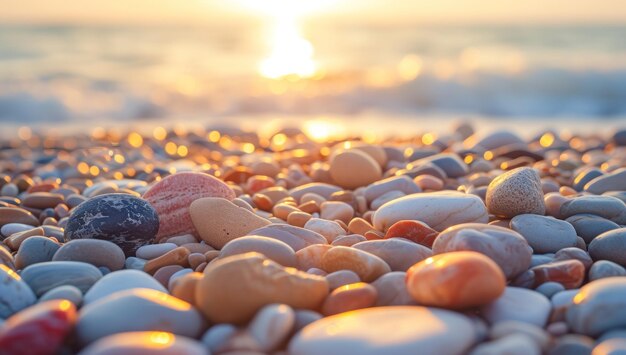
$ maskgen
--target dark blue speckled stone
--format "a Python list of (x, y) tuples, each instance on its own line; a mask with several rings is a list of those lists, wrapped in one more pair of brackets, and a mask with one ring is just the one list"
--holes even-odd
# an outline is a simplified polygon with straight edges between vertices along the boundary
[(143, 199), (126, 194), (113, 193), (101, 195), (90, 199), (81, 204), (72, 211), (65, 232), (65, 241), (76, 239), (99, 239), (111, 241), (119, 246), (127, 256), (134, 256), (137, 249), (141, 246), (149, 243), (154, 239), (159, 227), (159, 221), (157, 213), (153, 207)]

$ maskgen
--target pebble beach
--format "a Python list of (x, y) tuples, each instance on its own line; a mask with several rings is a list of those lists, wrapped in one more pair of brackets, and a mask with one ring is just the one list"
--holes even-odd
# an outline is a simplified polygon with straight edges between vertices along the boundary
[(626, 128), (603, 133), (542, 130), (526, 138), (513, 128), (484, 132), (469, 123), (456, 123), (444, 132), (394, 136), (314, 136), (298, 127), (280, 128), (268, 134), (233, 128), (155, 128), (147, 132), (104, 128), (55, 137), (23, 127), (17, 136), (0, 140), (0, 355), (219, 354), (332, 355), (336, 354), (607, 355), (626, 354)]

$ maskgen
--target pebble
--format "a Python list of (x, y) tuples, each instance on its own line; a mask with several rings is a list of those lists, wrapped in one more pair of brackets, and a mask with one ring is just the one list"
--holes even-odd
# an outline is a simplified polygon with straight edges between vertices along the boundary
[(506, 172), (496, 177), (488, 186), (486, 197), (486, 205), (490, 213), (502, 218), (511, 218), (521, 214), (536, 214), (543, 215), (545, 211), (544, 198), (538, 173), (533, 168), (521, 167)]
[(39, 209), (52, 208), (56, 207), (58, 204), (63, 203), (64, 198), (63, 195), (46, 192), (33, 192), (35, 193), (30, 193), (25, 196), (22, 201), (22, 205), (27, 207)]
[(593, 262), (589, 254), (584, 250), (577, 247), (571, 247), (569, 248), (564, 248), (558, 251), (554, 255), (554, 261), (575, 260), (582, 262), (586, 271), (590, 268)]
[(492, 150), (503, 146), (515, 144), (522, 144), (525, 142), (517, 135), (509, 131), (505, 130), (500, 130), (494, 132), (482, 135), (482, 137), (475, 135), (468, 138), (463, 144), (468, 148), (473, 149), (477, 149)]
[(149, 260), (157, 258), (178, 247), (176, 244), (167, 242), (169, 243), (151, 244), (142, 246), (137, 249), (136, 254), (137, 257), (142, 259)]
[(80, 310), (76, 330), (77, 339), (83, 344), (87, 344), (110, 335), (132, 331), (163, 331), (194, 338), (200, 335), (205, 325), (205, 321), (200, 313), (189, 303), (155, 290), (142, 288), (136, 288), (128, 290), (117, 292), (85, 306)]
[(521, 334), (513, 334), (494, 340), (480, 344), (471, 351), (468, 355), (494, 355), (498, 354), (517, 355), (541, 355), (542, 353), (540, 348), (528, 335), (519, 333)]
[(362, 242), (367, 240), (368, 239), (363, 236), (358, 234), (349, 234), (351, 235), (341, 236), (337, 237), (331, 244), (331, 245), (336, 246), (351, 246), (357, 243)]
[(427, 157), (409, 163), (413, 166), (420, 166), (425, 164), (430, 163), (437, 166), (443, 170), (449, 178), (456, 178), (464, 176), (468, 174), (469, 168), (465, 162), (460, 159), (458, 155), (449, 153), (441, 153)]
[(124, 252), (126, 256), (132, 256), (139, 247), (149, 243), (154, 239), (159, 227), (159, 221), (156, 211), (145, 200), (126, 194), (104, 194), (90, 199), (72, 210), (65, 232), (66, 241), (77, 239), (100, 239), (112, 242), (120, 247)]
[(226, 199), (220, 198), (207, 197), (194, 200), (189, 207), (189, 211), (193, 223), (200, 237), (210, 246), (217, 249), (221, 249), (227, 243), (232, 240), (246, 235), (253, 230), (270, 224), (269, 221), (243, 208), (237, 206)]
[(76, 321), (76, 307), (70, 302), (66, 300), (52, 300), (37, 304), (9, 318), (0, 330), (0, 352), (13, 355), (48, 354), (55, 354), (72, 330)]
[(143, 270), (147, 261), (143, 259), (134, 257), (128, 257), (125, 262), (125, 269)]
[(85, 292), (102, 277), (102, 273), (94, 266), (83, 262), (67, 261), (53, 261), (49, 262), (34, 264), (24, 269), (21, 273), (22, 278), (31, 288), (38, 297), (52, 289), (59, 286), (66, 285), (71, 285), (76, 287)]
[(588, 277), (590, 281), (594, 281), (600, 279), (609, 277), (622, 276), (626, 276), (626, 268), (620, 265), (610, 261), (606, 260), (599, 260), (594, 263), (589, 270)]
[(0, 233), (4, 238), (8, 237), (13, 234), (30, 230), (34, 227), (33, 226), (28, 224), (18, 223), (8, 223), (3, 225), (0, 229)]
[(391, 271), (390, 267), (384, 260), (377, 256), (368, 252), (351, 247), (335, 246), (330, 249), (323, 255), (321, 264), (323, 270), (330, 273), (341, 270), (350, 270), (355, 272), (363, 282), (372, 282), (382, 275)]
[(147, 273), (154, 275), (156, 271), (163, 267), (173, 265), (188, 266), (188, 258), (190, 254), (189, 250), (183, 247), (179, 247), (155, 259), (150, 260), (145, 263), (143, 270)]
[(578, 260), (567, 260), (563, 261), (559, 261), (534, 267), (531, 269), (534, 273), (534, 286), (536, 287), (546, 282), (557, 282), (564, 286), (567, 289), (571, 289), (578, 288), (583, 283), (585, 276), (585, 267), (583, 263)]
[(506, 284), (505, 276), (497, 264), (485, 255), (471, 251), (457, 251), (433, 256), (412, 266), (407, 272), (406, 281), (409, 294), (416, 300), (418, 304), (449, 309), (462, 309), (483, 306), (497, 299), (504, 291)]
[(125, 262), (125, 258), (123, 250), (117, 245), (109, 241), (96, 239), (77, 239), (66, 243), (57, 250), (52, 259), (54, 261), (78, 261), (88, 263), (98, 267), (105, 267), (112, 271), (115, 271), (124, 268)]
[(148, 351), (150, 354), (165, 355), (176, 355), (180, 354), (191, 355), (207, 355), (207, 351), (201, 343), (193, 339), (167, 332), (158, 331), (150, 332), (133, 331), (107, 336), (93, 343), (80, 352), (79, 355), (106, 355), (129, 354), (142, 354)]
[(558, 339), (550, 350), (548, 354), (551, 355), (588, 355), (592, 353), (593, 345), (593, 340), (588, 337), (572, 334), (566, 334)]
[(173, 236), (187, 234), (197, 235), (196, 230), (191, 218), (189, 207), (192, 202), (198, 199), (208, 197), (225, 198), (223, 199), (231, 200), (235, 198), (235, 193), (222, 181), (210, 175), (196, 172), (181, 172), (166, 177), (151, 187), (143, 196), (154, 208), (157, 212), (159, 217), (160, 223), (156, 240), (158, 242), (166, 238)]
[(391, 239), (364, 241), (352, 245), (353, 248), (368, 252), (379, 257), (388, 264), (392, 271), (407, 271), (410, 267), (419, 262), (432, 256), (432, 252), (429, 248), (402, 238), (392, 238)]
[(394, 191), (398, 191), (406, 195), (414, 194), (422, 191), (421, 189), (409, 176), (404, 175), (387, 178), (377, 181), (367, 186), (363, 193), (368, 203), (372, 203), (376, 199), (385, 194)]
[(495, 324), (489, 331), (489, 337), (492, 339), (498, 339), (515, 334), (522, 334), (528, 336), (542, 351), (546, 351), (550, 345), (551, 339), (549, 334), (545, 330), (538, 326), (527, 323), (515, 321), (503, 321)]
[(411, 220), (402, 220), (393, 224), (386, 232), (384, 237), (385, 239), (394, 238), (404, 238), (416, 243), (423, 245), (431, 249), (434, 241), (438, 235), (438, 232), (431, 228), (423, 222)]
[(577, 242), (577, 236), (576, 231), (570, 223), (555, 218), (536, 215), (534, 214), (520, 214), (511, 219), (510, 223), (510, 227), (522, 235), (533, 249), (535, 253), (553, 253), (565, 248), (575, 246)]
[(415, 301), (408, 291), (406, 283), (406, 272), (390, 272), (383, 275), (370, 284), (377, 289), (377, 294), (378, 294), (376, 306), (385, 306), (408, 305), (416, 305)]
[(305, 229), (313, 231), (321, 235), (325, 238), (328, 243), (332, 243), (337, 237), (346, 235), (346, 230), (343, 229), (340, 224), (334, 221), (325, 220), (320, 218), (311, 218), (304, 226)]
[(83, 295), (80, 289), (74, 286), (68, 285), (63, 286), (59, 286), (50, 290), (41, 296), (38, 301), (39, 303), (51, 300), (68, 300), (77, 307), (81, 306), (83, 302)]
[(312, 268), (321, 268), (322, 264), (322, 260), (325, 253), (333, 247), (333, 246), (326, 244), (315, 244), (302, 249), (296, 252), (297, 268), (304, 271), (308, 270)]
[(548, 298), (550, 298), (555, 294), (557, 293), (565, 290), (565, 287), (561, 284), (557, 282), (553, 281), (547, 281), (549, 282), (545, 282), (538, 286), (535, 290)]
[(348, 224), (353, 217), (355, 212), (353, 207), (348, 204), (344, 202), (336, 201), (325, 201), (320, 206), (320, 218), (333, 221), (336, 220), (340, 220)]
[(16, 255), (15, 256), (15, 267), (19, 269), (23, 269), (31, 265), (38, 263), (51, 261), (56, 252), (60, 247), (60, 245), (49, 238), (38, 236), (32, 236), (22, 242)]
[(565, 219), (568, 223), (572, 224), (575, 229), (578, 236), (582, 237), (587, 244), (591, 242), (594, 238), (603, 233), (611, 230), (621, 228), (618, 224), (602, 217), (590, 214), (577, 214)]
[(264, 306), (274, 303), (281, 303), (297, 309), (318, 309), (328, 294), (329, 290), (328, 282), (323, 277), (312, 275), (290, 268), (286, 268), (270, 260), (258, 253), (249, 253), (227, 257), (212, 263), (204, 270), (204, 276), (199, 282), (196, 288), (196, 305), (211, 322), (241, 324), (247, 322)]
[(121, 270), (107, 274), (95, 283), (84, 295), (84, 304), (89, 304), (99, 300), (120, 291), (129, 290), (135, 288), (139, 288), (150, 289), (166, 293), (167, 291), (159, 282), (149, 275), (143, 272), (135, 270)]
[(178, 265), (167, 265), (169, 266), (164, 266), (160, 268), (154, 273), (153, 278), (166, 288), (172, 275), (184, 269), (182, 266)]
[(37, 226), (40, 224), (38, 220), (32, 213), (25, 210), (21, 208), (15, 207), (0, 207), (0, 228), (7, 224), (24, 224), (32, 226)]
[[(472, 321), (464, 315), (440, 309), (414, 306), (394, 306), (369, 308), (323, 318), (308, 325), (293, 337), (288, 346), (288, 354), (301, 355), (345, 354), (349, 353), (363, 355), (384, 354), (413, 354), (418, 348), (420, 353), (458, 355), (466, 353), (474, 343), (476, 335)], [(421, 324), (427, 325), (435, 324), (438, 326), (415, 326)]]
[(596, 337), (608, 331), (626, 327), (626, 316), (624, 313), (626, 309), (626, 278), (618, 277), (597, 280), (589, 283), (582, 287), (574, 297), (572, 306), (568, 307), (566, 317), (567, 323), (574, 332), (594, 337)]
[(335, 183), (340, 186), (347, 189), (354, 189), (359, 187), (368, 185), (380, 179), (382, 175), (381, 166), (371, 156), (359, 150), (351, 149), (340, 152), (332, 157), (330, 162), (329, 173)]
[(461, 224), (450, 228), (440, 234), (435, 241), (433, 245), (433, 254), (440, 254), (448, 252), (466, 250), (475, 251), (486, 255), (496, 262), (503, 271), (507, 279), (511, 279), (527, 270), (531, 263), (532, 250), (528, 245), (527, 241), (518, 233), (509, 229), (496, 226), (472, 223), (473, 224)]
[(296, 265), (296, 254), (290, 246), (280, 240), (259, 236), (246, 236), (229, 241), (220, 251), (220, 258), (251, 252), (257, 252), (262, 254), (268, 258), (284, 266), (295, 267)]
[(395, 223), (402, 220), (415, 220), (423, 222), (435, 230), (440, 231), (457, 224), (473, 222), (480, 223), (487, 223), (488, 219), (487, 211), (483, 202), (479, 197), (451, 191), (425, 193), (410, 195), (391, 201), (380, 207), (375, 213), (373, 218), (374, 226), (377, 230), (385, 231)]
[(299, 227), (283, 224), (273, 224), (249, 232), (249, 235), (254, 235), (267, 237), (279, 240), (289, 245), (296, 252), (308, 246), (318, 244), (326, 244), (328, 243), (325, 237), (314, 231)]
[(609, 191), (626, 191), (626, 168), (622, 168), (614, 171), (609, 174), (599, 176), (590, 181), (584, 186), (584, 190), (591, 193), (598, 195), (602, 194)]
[(626, 224), (626, 203), (618, 198), (610, 196), (603, 196), (587, 195), (574, 198), (567, 201), (561, 206), (560, 211), (561, 217), (566, 218), (580, 214), (590, 214), (599, 216), (610, 220), (618, 224)]
[(594, 260), (608, 260), (616, 263), (626, 268), (626, 228), (619, 228), (601, 234), (592, 240), (588, 247), (589, 253)]
[(14, 271), (10, 269), (5, 265), (0, 265), (0, 319), (7, 318), (20, 311), (30, 306), (36, 302), (37, 298), (27, 283), (25, 283), (19, 275)]
[(550, 301), (546, 297), (539, 293), (531, 290), (515, 287), (506, 287), (503, 295), (491, 303), (481, 308), (481, 313), (490, 324), (494, 324), (504, 321), (519, 321), (535, 325), (544, 328), (552, 309)]
[(603, 173), (600, 169), (593, 167), (589, 167), (591, 168), (586, 168), (581, 171), (577, 173), (576, 177), (574, 179), (574, 183), (572, 186), (575, 190), (579, 192), (583, 191), (586, 184), (596, 178), (603, 175)]
[(333, 272), (326, 275), (326, 279), (329, 285), (330, 290), (333, 290), (345, 285), (361, 282), (359, 276), (354, 272), (350, 270), (338, 270), (340, 271)]
[[(310, 193), (314, 193), (328, 200), (333, 193), (337, 192), (342, 191), (341, 187), (335, 185), (324, 183), (310, 183), (298, 186), (288, 191), (288, 195), (292, 197), (299, 202), (303, 195)], [(268, 194), (263, 189), (260, 193)]]
[(290, 307), (283, 304), (273, 304), (264, 307), (258, 312), (252, 320), (247, 328), (250, 334), (257, 342), (262, 352), (269, 353), (276, 350), (287, 338), (293, 330), (295, 323), (295, 311)]
[(339, 287), (333, 290), (323, 303), (322, 308), (322, 314), (327, 316), (359, 309), (371, 307), (376, 304), (377, 296), (377, 292), (376, 288), (369, 284), (362, 282), (358, 282)]
[(202, 273), (190, 271), (179, 277), (175, 277), (174, 275), (170, 278), (168, 288), (171, 292), (172, 296), (176, 297), (192, 304), (195, 304), (195, 294), (198, 283), (202, 278)]
[(597, 355), (615, 355), (626, 354), (626, 339), (622, 338), (615, 338), (613, 339), (607, 340), (600, 343), (595, 346), (592, 351), (592, 354)]

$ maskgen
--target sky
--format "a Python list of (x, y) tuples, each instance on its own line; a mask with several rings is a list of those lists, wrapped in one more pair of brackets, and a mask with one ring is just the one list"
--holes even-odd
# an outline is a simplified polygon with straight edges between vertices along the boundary
[(302, 12), (309, 16), (321, 16), (339, 21), (385, 23), (522, 23), (558, 24), (567, 23), (599, 23), (626, 24), (626, 0), (536, 0), (514, 1), (492, 0), (288, 0), (18, 0), (0, 0), (0, 22), (37, 23), (124, 24), (193, 24), (198, 25), (258, 18), (261, 10), (278, 10), (285, 4), (297, 4), (308, 10)]

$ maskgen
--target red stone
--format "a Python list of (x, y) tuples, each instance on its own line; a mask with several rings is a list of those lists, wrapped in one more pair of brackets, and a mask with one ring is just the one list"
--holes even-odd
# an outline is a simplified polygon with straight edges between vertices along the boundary
[(59, 184), (57, 183), (49, 182), (47, 183), (43, 183), (35, 185), (32, 186), (28, 188), (27, 192), (29, 193), (42, 192), (49, 192), (54, 189), (59, 188)]
[(246, 183), (246, 189), (248, 193), (252, 195), (266, 188), (269, 188), (275, 186), (275, 180), (270, 177), (259, 175), (255, 175), (248, 179)]
[(235, 168), (224, 173), (222, 177), (223, 181), (232, 182), (236, 184), (242, 184), (246, 182), (250, 178), (255, 175), (247, 167), (239, 166)]
[(384, 238), (387, 239), (397, 237), (404, 238), (425, 246), (431, 248), (438, 234), (439, 233), (423, 222), (414, 220), (402, 220), (393, 224), (387, 231)]
[(52, 300), (40, 303), (20, 312), (9, 318), (0, 330), (0, 354), (23, 355), (52, 355), (58, 353), (65, 338), (72, 330), (77, 319), (76, 308), (69, 300)]
[(566, 289), (572, 289), (580, 287), (584, 281), (585, 273), (585, 266), (581, 261), (572, 259), (571, 260), (561, 261), (541, 265), (531, 268), (535, 275), (535, 281), (534, 288), (549, 281), (561, 283)]
[(220, 180), (210, 175), (204, 173), (188, 172), (181, 172), (167, 177), (154, 185), (142, 196), (154, 207), (158, 214), (160, 222), (159, 230), (156, 237), (157, 242), (164, 238), (186, 234), (198, 235), (193, 225), (189, 211), (190, 204), (197, 199), (208, 197), (219, 197), (231, 200), (235, 198), (235, 194), (231, 188)]

